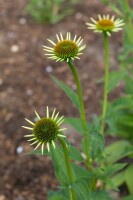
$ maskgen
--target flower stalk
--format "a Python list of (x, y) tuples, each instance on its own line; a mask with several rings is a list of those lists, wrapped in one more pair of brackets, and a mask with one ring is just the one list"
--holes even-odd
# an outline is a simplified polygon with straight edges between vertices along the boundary
[(91, 160), (90, 156), (89, 141), (88, 132), (87, 128), (86, 119), (84, 107), (82, 92), (82, 90), (78, 75), (74, 65), (72, 61), (69, 61), (68, 64), (72, 72), (76, 83), (78, 94), (80, 106), (80, 112), (82, 124), (84, 137), (85, 142), (86, 158), (87, 156), (86, 161), (86, 163), (89, 170), (91, 170)]
[(64, 141), (62, 140), (64, 139), (58, 138), (58, 140), (60, 143), (62, 147), (64, 152), (64, 156), (65, 158), (66, 164), (68, 175), (70, 187), (69, 186), (70, 196), (70, 200), (76, 200), (76, 195), (74, 190), (72, 189), (71, 184), (72, 183), (74, 182), (74, 175), (73, 174), (71, 165), (69, 155), (68, 150)]
[(101, 130), (101, 134), (104, 135), (105, 122), (106, 116), (107, 107), (108, 97), (108, 88), (109, 72), (109, 47), (108, 36), (105, 31), (104, 36), (104, 52), (105, 56), (104, 54), (105, 60), (105, 69), (104, 84), (104, 93), (103, 108), (102, 115)]

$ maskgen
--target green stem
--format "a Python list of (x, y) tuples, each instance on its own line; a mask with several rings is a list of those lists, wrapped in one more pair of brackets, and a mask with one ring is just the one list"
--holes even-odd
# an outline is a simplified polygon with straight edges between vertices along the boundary
[(105, 59), (105, 72), (104, 87), (104, 93), (103, 108), (102, 115), (101, 134), (104, 135), (105, 122), (106, 114), (107, 107), (108, 97), (108, 87), (109, 71), (109, 48), (108, 37), (106, 33), (104, 33), (104, 43)]
[[(65, 158), (67, 170), (69, 179), (69, 180), (70, 185), (73, 181), (74, 183), (74, 178), (71, 165), (69, 156), (68, 151), (68, 150), (64, 141), (60, 138), (58, 138), (58, 140), (62, 146), (64, 153), (65, 157), (64, 155)], [(69, 189), (70, 191), (70, 200), (76, 200), (76, 196), (75, 192), (71, 187), (71, 185)]]
[(132, 33), (133, 25), (132, 21), (131, 14), (132, 11), (130, 7), (129, 2), (128, 0), (125, 0), (125, 8), (127, 12), (126, 15), (126, 20), (125, 18), (126, 22), (125, 31), (131, 44), (133, 44), (133, 40)]
[(78, 94), (80, 106), (80, 112), (82, 124), (84, 137), (85, 142), (86, 158), (87, 156), (86, 161), (86, 163), (89, 170), (91, 171), (91, 160), (90, 155), (89, 144), (89, 140), (87, 127), (85, 114), (84, 107), (82, 92), (82, 90), (78, 75), (74, 65), (71, 60), (70, 62), (69, 60), (68, 64), (72, 72), (75, 79), (75, 80), (77, 87)]

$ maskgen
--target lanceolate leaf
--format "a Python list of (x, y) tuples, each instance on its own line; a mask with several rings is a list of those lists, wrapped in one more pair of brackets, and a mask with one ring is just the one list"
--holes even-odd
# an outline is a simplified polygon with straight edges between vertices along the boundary
[(133, 152), (133, 148), (129, 142), (125, 140), (121, 140), (121, 141), (116, 142), (107, 147), (106, 146), (105, 152), (107, 157), (106, 158), (106, 162), (110, 164), (114, 163), (118, 160), (124, 157), (132, 154)]
[(133, 196), (133, 165), (131, 165), (126, 169), (125, 174), (125, 179), (128, 189), (131, 195), (132, 194)]
[[(112, 181), (116, 187), (118, 187), (124, 183), (125, 179), (125, 177), (123, 175), (124, 172), (122, 171), (118, 173), (110, 179), (112, 180)], [(107, 186), (108, 190), (109, 189), (111, 188)]]
[(57, 178), (59, 181), (61, 185), (67, 185), (69, 181), (68, 180), (68, 176), (66, 166), (64, 155), (60, 148), (57, 145), (55, 149), (54, 150), (52, 146), (50, 152), (51, 154), (52, 160), (54, 164), (55, 173)]
[(115, 72), (114, 71), (110, 73), (109, 77), (108, 92), (110, 93), (120, 82), (124, 77), (126, 75), (126, 71), (124, 69), (123, 71)]
[(133, 200), (133, 195), (129, 195), (129, 196), (122, 198), (122, 200)]
[[(83, 132), (82, 123), (80, 118), (65, 118), (65, 121), (63, 121), (67, 124), (70, 124), (73, 128), (81, 134), (83, 134)], [(90, 125), (87, 121), (87, 127), (89, 131), (90, 129)]]
[(48, 194), (48, 200), (68, 200), (69, 196), (69, 189), (65, 188), (65, 190), (63, 187), (63, 190), (57, 191), (49, 191)]
[[(118, 186), (114, 180), (111, 176), (113, 175), (124, 168), (127, 164), (123, 163), (117, 163), (119, 164), (115, 164), (107, 166), (105, 169), (103, 169), (104, 172), (102, 176), (101, 177), (105, 182), (107, 186), (107, 188), (118, 190), (117, 187)], [(120, 183), (120, 181), (124, 181), (123, 180), (119, 180), (119, 182), (118, 181), (117, 179), (117, 183)], [(124, 177), (125, 176), (121, 177), (124, 178)], [(119, 177), (120, 179), (120, 176)]]
[(92, 192), (91, 195), (91, 200), (115, 200), (111, 197), (110, 196), (107, 192), (103, 191), (99, 191), (95, 192)]
[(77, 179), (81, 179), (85, 178), (88, 179), (92, 179), (93, 175), (92, 173), (91, 173), (86, 169), (78, 165), (74, 164), (72, 164), (72, 166), (74, 170), (76, 178)]
[(78, 200), (91, 200), (90, 194), (90, 190), (86, 182), (87, 181), (85, 181), (81, 179), (80, 179), (76, 181), (72, 184), (72, 188), (76, 191), (78, 198)]
[(92, 132), (90, 135), (90, 145), (91, 155), (93, 160), (99, 157), (104, 150), (104, 139), (102, 135), (96, 132)]
[(104, 176), (111, 176), (120, 170), (121, 170), (128, 164), (124, 163), (119, 163), (111, 165), (110, 165), (105, 168), (105, 171)]
[(80, 152), (76, 147), (72, 146), (70, 146), (69, 150), (69, 154), (72, 159), (80, 162), (83, 162), (84, 160), (80, 153)]
[(71, 100), (77, 109), (79, 110), (80, 106), (79, 104), (79, 100), (77, 94), (69, 87), (61, 81), (56, 78), (53, 76), (51, 76), (52, 78), (57, 84), (58, 85), (64, 90), (67, 95)]
[(48, 200), (68, 200), (62, 196), (63, 195), (56, 194), (53, 196), (48, 198)]

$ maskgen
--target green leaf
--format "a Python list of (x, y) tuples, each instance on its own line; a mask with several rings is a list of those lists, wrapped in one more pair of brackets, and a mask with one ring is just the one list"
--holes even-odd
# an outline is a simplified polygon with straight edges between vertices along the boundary
[(83, 132), (82, 123), (80, 118), (74, 118), (70, 117), (72, 118), (65, 118), (64, 123), (71, 125), (73, 128), (81, 134), (83, 134)]
[(127, 95), (123, 97), (118, 99), (114, 102), (109, 104), (107, 114), (107, 118), (106, 120), (109, 126), (109, 128), (108, 132), (112, 133), (111, 134), (120, 136), (127, 139), (131, 141), (133, 141), (133, 96), (131, 95)]
[[(111, 198), (110, 196), (107, 192), (103, 191), (99, 191), (95, 192), (92, 192), (91, 195), (91, 200), (113, 200), (112, 196)], [(86, 198), (86, 200), (87, 200), (87, 199)]]
[[(120, 116), (118, 122), (116, 123), (119, 123), (120, 125), (120, 123), (124, 125), (127, 125), (133, 128), (133, 115), (131, 115), (127, 113), (128, 114), (124, 113), (123, 116)], [(133, 130), (133, 129), (132, 128), (132, 130)]]
[(91, 125), (90, 133), (93, 134), (95, 132), (100, 133), (101, 121), (100, 117), (99, 117), (96, 115), (94, 115), (93, 118), (93, 123)]
[(123, 169), (127, 164), (125, 163), (116, 163), (118, 164), (114, 164), (106, 167), (105, 170), (104, 176), (111, 176), (117, 172)]
[[(93, 117), (93, 122), (89, 129), (89, 134), (90, 148), (91, 156), (93, 160), (95, 159), (99, 159), (99, 155), (101, 158), (101, 153), (103, 152), (104, 148), (104, 138), (99, 132), (101, 123), (100, 125), (100, 119), (96, 116)], [(82, 143), (82, 149), (84, 153), (85, 151), (85, 141), (83, 138)]]
[(129, 142), (125, 140), (121, 140), (121, 141), (116, 142), (112, 144), (107, 147), (106, 147), (105, 151), (106, 157), (106, 162), (110, 164), (111, 164), (126, 156), (131, 155), (133, 152), (133, 148)]
[(117, 163), (119, 164), (115, 164), (104, 167), (102, 167), (95, 172), (98, 176), (98, 179), (100, 179), (104, 181), (106, 185), (107, 188), (109, 189), (113, 189), (117, 191), (118, 191), (118, 189), (114, 182), (113, 180), (112, 182), (112, 175), (113, 175), (124, 168), (126, 165), (125, 163)]
[(60, 148), (57, 145), (55, 149), (52, 147), (52, 144), (50, 150), (52, 160), (54, 164), (55, 174), (57, 178), (61, 184), (61, 185), (65, 185), (65, 186), (69, 184), (68, 175), (67, 171), (66, 166), (64, 155)]
[(70, 146), (69, 150), (69, 154), (72, 159), (80, 162), (83, 162), (84, 160), (80, 153), (80, 152), (76, 147)]
[(105, 169), (103, 169), (104, 172), (102, 176), (101, 175), (101, 179), (105, 181), (106, 185), (107, 188), (109, 189), (113, 189), (117, 191), (118, 191), (117, 185), (116, 184), (113, 180), (111, 176), (124, 168), (127, 164), (125, 163), (119, 163), (117, 164), (116, 164), (105, 167)]
[(133, 196), (133, 165), (132, 165), (128, 166), (128, 167), (125, 172), (125, 181), (127, 185), (128, 189), (131, 195), (132, 194)]
[(97, 158), (98, 160), (98, 158), (104, 150), (104, 137), (100, 134), (96, 132), (92, 132), (90, 135), (90, 145), (91, 155), (93, 160)]
[(58, 84), (56, 85), (58, 85), (62, 88), (73, 103), (78, 110), (80, 111), (80, 106), (78, 96), (72, 89), (62, 82), (58, 80), (58, 79), (53, 76), (50, 77)]
[(62, 196), (63, 195), (55, 194), (54, 196), (50, 197), (48, 197), (48, 200), (68, 200)]
[(91, 173), (86, 169), (78, 165), (74, 164), (72, 164), (72, 166), (75, 172), (76, 178), (77, 179), (87, 178), (88, 180), (88, 178), (91, 179), (93, 175), (92, 173)]
[[(76, 130), (81, 134), (83, 134), (83, 132), (82, 123), (80, 118), (65, 118), (65, 119), (64, 123), (69, 124)], [(87, 121), (87, 127), (89, 131), (90, 129), (90, 125)]]
[[(125, 83), (125, 89), (127, 94), (133, 94), (133, 79), (131, 79), (128, 75), (125, 81), (126, 85)], [(133, 62), (133, 61), (132, 60), (132, 62)]]
[(76, 192), (79, 200), (91, 200), (90, 194), (90, 190), (86, 182), (87, 181), (85, 181), (81, 179), (78, 180), (73, 183), (72, 182), (72, 187)]
[(118, 71), (120, 72), (116, 71), (110, 72), (109, 77), (108, 89), (108, 93), (109, 93), (118, 85), (121, 80), (123, 80), (124, 77), (126, 73), (126, 70), (121, 70), (123, 71)]
[(111, 104), (113, 105), (111, 106), (110, 107), (110, 113), (122, 110), (129, 109), (127, 108), (132, 109), (133, 107), (133, 95), (126, 95), (126, 96), (119, 98)]
[(105, 181), (106, 187), (106, 189), (108, 185), (109, 187), (109, 188), (118, 192), (119, 192), (119, 190), (115, 185), (110, 177), (107, 177)]
[[(125, 178), (123, 174), (125, 172), (122, 171), (118, 173), (112, 177), (112, 181), (115, 186), (118, 187), (124, 183), (125, 182)], [(107, 189), (110, 189), (109, 185), (108, 187), (107, 185)]]
[[(113, 90), (119, 85), (120, 81), (124, 79), (124, 78), (127, 73), (124, 67), (123, 69), (120, 70), (122, 71), (114, 71), (110, 72), (109, 76), (108, 89), (108, 93), (109, 93)], [(104, 77), (103, 77), (96, 82), (99, 84), (101, 83), (104, 82)]]
[(133, 200), (133, 195), (129, 195), (129, 196), (122, 198), (122, 200)]
[(69, 196), (69, 189), (62, 189), (64, 190), (56, 191), (49, 191), (48, 194), (48, 200), (68, 200)]

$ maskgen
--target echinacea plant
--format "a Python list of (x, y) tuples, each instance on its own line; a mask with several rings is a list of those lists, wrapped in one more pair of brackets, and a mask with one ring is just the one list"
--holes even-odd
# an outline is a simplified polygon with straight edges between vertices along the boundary
[[(51, 148), (51, 144), (55, 150), (56, 149), (55, 140), (59, 139), (58, 140), (61, 145), (64, 152), (65, 159), (66, 163), (67, 172), (69, 181), (70, 182), (74, 181), (74, 179), (71, 166), (67, 148), (65, 142), (60, 138), (63, 138), (65, 137), (61, 132), (67, 129), (65, 128), (59, 128), (59, 126), (63, 123), (64, 119), (64, 116), (63, 116), (58, 119), (59, 112), (58, 112), (55, 114), (56, 109), (55, 108), (50, 118), (49, 109), (47, 106), (46, 113), (46, 117), (42, 118), (38, 115), (39, 114), (35, 111), (36, 116), (38, 120), (34, 123), (26, 118), (24, 119), (29, 123), (34, 127), (31, 127), (23, 126), (21, 127), (29, 130), (33, 132), (32, 133), (24, 136), (24, 137), (29, 138), (31, 138), (27, 140), (30, 142), (34, 142), (30, 145), (38, 144), (37, 145), (34, 149), (35, 151), (41, 144), (41, 150), (42, 156), (44, 153), (44, 145), (47, 145), (48, 152), (50, 152)], [(71, 199), (75, 199), (75, 193), (73, 189), (71, 187), (70, 190), (70, 197)]]
[(62, 34), (60, 32), (60, 37), (57, 35), (56, 34), (57, 39), (57, 43), (55, 43), (51, 40), (48, 39), (48, 41), (52, 43), (53, 46), (54, 44), (54, 48), (44, 46), (44, 51), (49, 52), (51, 53), (49, 54), (44, 54), (49, 56), (51, 56), (47, 58), (56, 59), (56, 61), (63, 61), (67, 62), (73, 74), (76, 84), (78, 92), (79, 101), (80, 107), (80, 112), (83, 129), (84, 137), (85, 141), (86, 157), (86, 162), (89, 169), (91, 170), (91, 163), (89, 146), (89, 142), (88, 133), (85, 114), (84, 107), (82, 92), (81, 86), (77, 72), (75, 67), (73, 63), (73, 61), (76, 57), (76, 59), (80, 59), (78, 56), (82, 54), (81, 52), (84, 48), (85, 50), (86, 45), (82, 45), (83, 40), (80, 36), (77, 40), (77, 35), (75, 35), (73, 41), (71, 38), (71, 34), (68, 32), (67, 31), (66, 38), (63, 38)]
[[(82, 90), (78, 75), (74, 63), (74, 59), (80, 59), (80, 56), (87, 45), (81, 43), (84, 43), (82, 38), (75, 35), (72, 40), (72, 36), (68, 31), (65, 38), (62, 33), (56, 35), (56, 41), (48, 39), (50, 46), (43, 46), (46, 55), (49, 59), (61, 62), (65, 61), (68, 65), (74, 77), (77, 88), (77, 94), (70, 88), (60, 81), (59, 84), (70, 98), (75, 105), (78, 105), (78, 109), (80, 113), (80, 119), (75, 123), (69, 123), (75, 127), (77, 127), (78, 122), (79, 133), (81, 131), (83, 137), (83, 141), (81, 147), (81, 153), (77, 148), (72, 146), (62, 132), (67, 128), (60, 128), (60, 126), (64, 120), (64, 116), (58, 118), (59, 113), (55, 113), (55, 109), (50, 117), (49, 108), (46, 109), (46, 117), (41, 118), (36, 111), (37, 121), (33, 122), (27, 119), (25, 120), (33, 127), (22, 126), (32, 132), (24, 137), (31, 138), (27, 140), (33, 145), (36, 144), (35, 151), (41, 145), (41, 154), (45, 156), (44, 148), (46, 144), (49, 153), (54, 163), (56, 177), (58, 178), (61, 186), (59, 192), (50, 192), (47, 199), (52, 200), (113, 200), (105, 190), (104, 186), (107, 181), (112, 187), (112, 183), (110, 177), (114, 173), (123, 168), (126, 164), (121, 164), (107, 165), (106, 159), (108, 155), (104, 151), (104, 134), (108, 96), (109, 53), (108, 36), (111, 36), (111, 32), (117, 32), (122, 29), (123, 24), (124, 26), (123, 20), (120, 19), (114, 20), (114, 16), (110, 18), (109, 15), (102, 17), (98, 14), (98, 22), (91, 18), (92, 23), (87, 23), (88, 28), (100, 33), (103, 33), (105, 53), (105, 82), (104, 95), (103, 110), (100, 127), (99, 128), (95, 122), (91, 125), (86, 119), (83, 99)], [(78, 166), (79, 162), (83, 162), (82, 166)], [(71, 158), (75, 162), (71, 162)]]
[(123, 27), (124, 23), (122, 19), (116, 19), (116, 21), (114, 16), (113, 15), (110, 19), (109, 15), (103, 15), (103, 17), (100, 15), (98, 15), (98, 21), (97, 21), (92, 18), (90, 18), (93, 23), (87, 23), (85, 24), (89, 27), (87, 28), (90, 29), (94, 30), (94, 32), (99, 33), (103, 33), (104, 40), (104, 44), (105, 60), (105, 72), (104, 89), (104, 97), (103, 106), (102, 119), (101, 132), (102, 136), (104, 134), (105, 122), (106, 118), (106, 114), (108, 98), (108, 89), (109, 71), (109, 47), (108, 36), (111, 36), (112, 31), (113, 32), (117, 32), (121, 30), (122, 30), (122, 25)]

